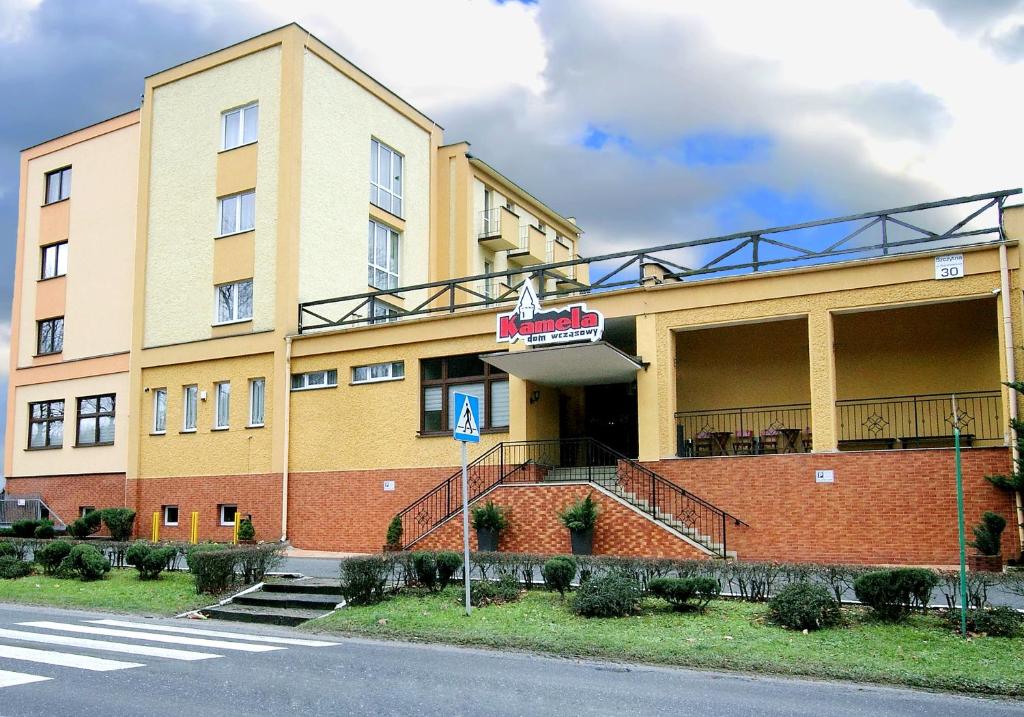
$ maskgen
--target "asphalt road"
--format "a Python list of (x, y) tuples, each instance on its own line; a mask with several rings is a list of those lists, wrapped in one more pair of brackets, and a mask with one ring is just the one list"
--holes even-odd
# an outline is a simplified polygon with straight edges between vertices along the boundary
[[(0, 604), (0, 715), (7, 717), (70, 714), (80, 717), (284, 715), (623, 715), (798, 715), (861, 716), (1022, 715), (1024, 703), (847, 684), (757, 677), (549, 658), (526, 654), (328, 637), (293, 630), (211, 621), (161, 620)], [(294, 639), (331, 641), (329, 645), (288, 644)]]

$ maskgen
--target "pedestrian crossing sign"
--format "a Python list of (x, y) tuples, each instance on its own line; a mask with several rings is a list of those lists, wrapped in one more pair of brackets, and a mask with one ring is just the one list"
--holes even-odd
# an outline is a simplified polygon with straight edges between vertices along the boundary
[(455, 392), (454, 396), (453, 405), (456, 409), (456, 418), (453, 436), (455, 440), (476, 443), (480, 442), (480, 399), (476, 396)]

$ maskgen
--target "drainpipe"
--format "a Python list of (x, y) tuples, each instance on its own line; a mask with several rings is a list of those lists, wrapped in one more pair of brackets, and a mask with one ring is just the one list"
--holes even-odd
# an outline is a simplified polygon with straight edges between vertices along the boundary
[[(1007, 372), (1007, 382), (1012, 383), (1016, 381), (1015, 360), (1011, 308), (1009, 274), (1006, 244), (1004, 240), (999, 246), (1000, 271), (1004, 342)], [(1015, 501), (1019, 544), (1024, 550), (1024, 507), (1020, 490), (1015, 492)], [(1011, 426), (1010, 431), (1010, 442), (1014, 471), (1018, 469), (1019, 452), (1017, 430)], [(1013, 389), (1009, 389), (1009, 399), (1008, 403), (1010, 420), (1015, 421), (1018, 417), (1018, 405), (1017, 394)]]
[(281, 537), (282, 542), (287, 541), (288, 525), (288, 494), (289, 472), (289, 447), (290, 425), (290, 381), (291, 371), (290, 367), (291, 359), (292, 337), (285, 337), (285, 378), (283, 382), (284, 401), (283, 422), (283, 452)]

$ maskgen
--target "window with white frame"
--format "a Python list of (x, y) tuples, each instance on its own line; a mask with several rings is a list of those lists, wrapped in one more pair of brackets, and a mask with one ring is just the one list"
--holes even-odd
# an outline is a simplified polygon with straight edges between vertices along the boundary
[(252, 319), (253, 305), (253, 281), (250, 279), (242, 281), (219, 285), (215, 287), (216, 312), (215, 323), (219, 324), (250, 320)]
[(293, 391), (333, 387), (337, 386), (337, 369), (331, 369), (302, 373), (292, 374), (291, 379), (291, 388)]
[(214, 384), (215, 394), (215, 412), (214, 429), (228, 429), (230, 422), (230, 397), (231, 387), (230, 382), (219, 382)]
[(246, 144), (256, 142), (258, 133), (258, 103), (254, 103), (245, 106), (224, 112), (222, 116), (222, 150), (228, 150)]
[(179, 526), (179, 509), (177, 505), (163, 505), (163, 524), (166, 526)]
[(166, 411), (167, 405), (166, 400), (167, 396), (167, 392), (165, 388), (161, 388), (153, 390), (153, 423), (152, 432), (156, 434), (162, 434), (166, 432)]
[(231, 504), (223, 504), (219, 506), (219, 521), (221, 526), (232, 526), (234, 525), (237, 512), (237, 505)]
[(254, 229), (255, 205), (255, 189), (244, 192), (219, 198), (219, 235), (224, 236), (236, 233), (248, 231)]
[(67, 271), (67, 262), (68, 242), (66, 241), (42, 247), (41, 252), (41, 266), (40, 279), (48, 279), (66, 275)]
[(494, 265), (492, 261), (486, 260), (483, 263), (483, 270), (485, 275), (489, 275), (484, 278), (484, 295), (489, 298), (493, 298), (495, 295), (495, 286), (494, 277), (488, 276), (494, 272)]
[(399, 217), (403, 216), (403, 156), (391, 148), (375, 139), (371, 139), (370, 175), (370, 199), (371, 203)]
[(49, 204), (69, 198), (71, 189), (71, 166), (46, 173), (45, 203)]
[(373, 304), (370, 321), (371, 324), (385, 323), (397, 320), (400, 313), (400, 309), (380, 300), (375, 300)]
[(265, 378), (254, 378), (249, 380), (249, 427), (260, 427), (264, 425), (265, 415)]
[(183, 387), (183, 432), (192, 432), (196, 431), (197, 421), (198, 395), (198, 386), (193, 385)]
[(400, 236), (398, 232), (387, 226), (370, 220), (368, 238), (368, 285), (377, 289), (393, 289), (399, 287), (399, 260)]
[(356, 366), (352, 368), (352, 384), (398, 380), (404, 378), (404, 361), (397, 361), (360, 366)]

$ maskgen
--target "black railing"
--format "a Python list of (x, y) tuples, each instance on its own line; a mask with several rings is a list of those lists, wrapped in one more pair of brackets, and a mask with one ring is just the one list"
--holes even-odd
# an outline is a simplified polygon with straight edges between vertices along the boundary
[[(746, 525), (742, 521), (687, 491), (635, 461), (592, 439), (574, 439), (499, 443), (467, 466), (468, 501), (472, 502), (500, 485), (535, 483), (550, 481), (588, 481), (615, 493), (636, 507), (704, 546), (719, 557), (727, 556), (727, 524)], [(402, 522), (404, 547), (408, 549), (433, 530), (460, 512), (462, 507), (461, 469), (398, 514)]]
[[(1002, 241), (1002, 209), (1007, 197), (1022, 193), (1019, 188), (908, 206), (669, 244), (638, 250), (630, 250), (503, 271), (405, 286), (391, 291), (375, 291), (300, 303), (298, 309), (298, 333), (365, 324), (376, 303), (400, 296), (406, 303), (399, 316), (403, 318), (479, 308), (515, 302), (522, 281), (532, 279), (541, 298), (642, 286), (645, 281), (645, 265), (658, 264), (666, 270), (660, 281), (690, 281), (717, 274), (740, 274), (793, 265), (817, 264), (867, 256), (882, 256), (906, 251), (944, 249), (990, 240)], [(490, 297), (479, 289), (486, 279), (508, 288)], [(950, 216), (951, 208), (963, 209), (963, 215)], [(986, 218), (991, 209), (996, 215), (994, 222)], [(587, 282), (562, 276), (589, 277)], [(937, 231), (926, 227), (925, 223), (943, 227)], [(687, 257), (701, 257), (696, 263)]]
[(787, 404), (676, 412), (677, 455), (681, 457), (810, 451), (811, 435), (810, 404)]
[(901, 447), (906, 448), (951, 445), (954, 425), (959, 427), (964, 445), (971, 445), (975, 442), (1003, 440), (1005, 427), (1002, 415), (1002, 400), (1000, 391), (973, 391), (956, 393), (956, 415), (950, 394), (935, 394), (859, 399), (837, 401), (840, 448), (872, 447), (879, 448)]

